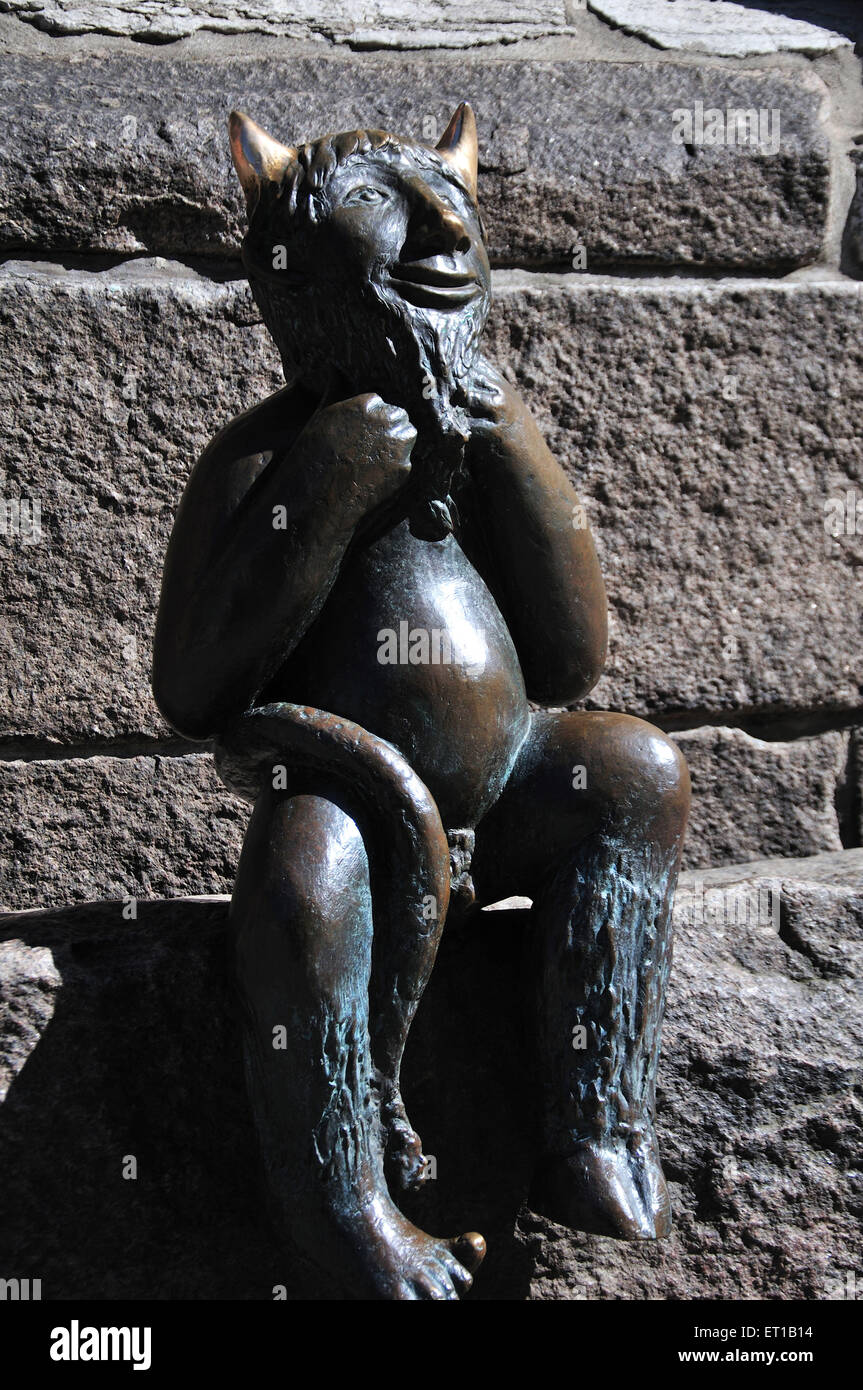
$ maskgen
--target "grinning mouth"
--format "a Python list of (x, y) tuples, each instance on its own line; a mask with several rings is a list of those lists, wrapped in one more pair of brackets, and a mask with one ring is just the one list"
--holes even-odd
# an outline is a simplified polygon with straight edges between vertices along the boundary
[(474, 274), (452, 270), (440, 264), (440, 257), (429, 260), (395, 264), (394, 271), (388, 278), (390, 286), (404, 299), (418, 307), (438, 308), (447, 309), (461, 307), (482, 292)]

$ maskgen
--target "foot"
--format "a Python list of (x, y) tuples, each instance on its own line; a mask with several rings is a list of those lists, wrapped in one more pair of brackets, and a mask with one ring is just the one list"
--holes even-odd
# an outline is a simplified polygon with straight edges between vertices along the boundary
[[(339, 1220), (343, 1242), (347, 1236), (347, 1246), (344, 1250), (345, 1266), (339, 1273), (357, 1273), (359, 1278), (351, 1283), (367, 1298), (398, 1301), (457, 1301), (472, 1285), (472, 1276), (484, 1258), (486, 1247), (482, 1236), (472, 1232), (453, 1239), (436, 1238), (426, 1234), (403, 1217), (386, 1194), (375, 1194), (361, 1210)], [(355, 1270), (346, 1268), (352, 1263)]]
[(659, 1161), (655, 1137), (650, 1131), (638, 1146), (630, 1148), (623, 1139), (581, 1143), (572, 1155), (546, 1157), (537, 1168), (528, 1202), (532, 1210), (570, 1229), (627, 1240), (658, 1239), (669, 1234), (671, 1222), (670, 1201)]

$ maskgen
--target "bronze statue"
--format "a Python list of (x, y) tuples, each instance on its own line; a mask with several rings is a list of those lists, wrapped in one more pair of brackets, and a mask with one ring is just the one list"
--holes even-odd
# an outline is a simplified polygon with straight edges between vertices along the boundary
[(247, 1081), (269, 1181), (293, 1242), (358, 1297), (454, 1300), (468, 1288), (486, 1247), (480, 1235), (432, 1238), (403, 1218), (391, 1192), (423, 1181), (427, 1167), (400, 1095), (400, 1058), (446, 922), (515, 893), (531, 896), (531, 1002), (542, 1125), (530, 1208), (574, 1229), (633, 1239), (666, 1235), (671, 1214), (653, 1126), (655, 1073), (670, 952), (670, 913), (688, 807), (688, 771), (675, 745), (653, 726), (618, 713), (530, 711), (528, 701), (561, 707), (584, 698), (600, 677), (606, 650), (606, 600), (594, 546), (575, 492), (514, 389), (479, 352), (492, 283), (477, 202), (477, 130), (471, 108), (460, 105), (436, 149), (377, 130), (342, 132), (293, 149), (278, 143), (242, 114), (230, 116), (231, 149), (250, 215), (242, 252), (254, 298), (281, 353), (288, 385), (220, 430), (189, 477), (167, 553), (156, 635), (153, 686), (159, 709), (181, 735), (214, 743), (224, 781), (254, 803), (231, 904), (232, 946), (244, 1031)]

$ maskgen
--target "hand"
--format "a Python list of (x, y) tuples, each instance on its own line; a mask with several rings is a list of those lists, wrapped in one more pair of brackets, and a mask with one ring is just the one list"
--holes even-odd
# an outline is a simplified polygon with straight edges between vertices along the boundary
[(384, 402), (377, 394), (368, 393), (324, 406), (315, 416), (308, 427), (309, 434), (325, 441), (330, 456), (345, 488), (352, 492), (363, 514), (388, 500), (404, 487), (411, 474), (410, 456), (418, 434), (404, 409)]
[(517, 416), (512, 389), (496, 368), (480, 357), (473, 366), (464, 388), (472, 435), (486, 436), (497, 433), (513, 423)]

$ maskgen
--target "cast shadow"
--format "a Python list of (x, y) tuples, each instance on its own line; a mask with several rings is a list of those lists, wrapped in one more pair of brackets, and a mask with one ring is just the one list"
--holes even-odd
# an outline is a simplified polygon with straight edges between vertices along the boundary
[[(0, 1269), (7, 1278), (42, 1279), (42, 1299), (273, 1300), (275, 1290), (289, 1300), (342, 1298), (345, 1294), (284, 1248), (270, 1218), (243, 1080), (238, 1026), (230, 1006), (225, 940), (226, 899), (139, 902), (137, 921), (123, 921), (120, 901), (0, 918), (0, 942), (21, 941), (26, 949), (43, 948), (41, 979), (30, 957), (6, 981), (12, 1046), (26, 1055), (0, 1111)], [(405, 1070), (405, 1096), (438, 1164), (438, 1178), (404, 1210), (442, 1235), (480, 1228), (490, 1249), (473, 1297), (524, 1299), (534, 1264), (514, 1231), (530, 1175), (530, 1144), (524, 1057), (515, 1007), (521, 925), (511, 913), (484, 914), (475, 932), (446, 942), (416, 1022)], [(49, 1013), (51, 957), (63, 984), (53, 995), (55, 1009), (36, 1040), (31, 1024)]]

